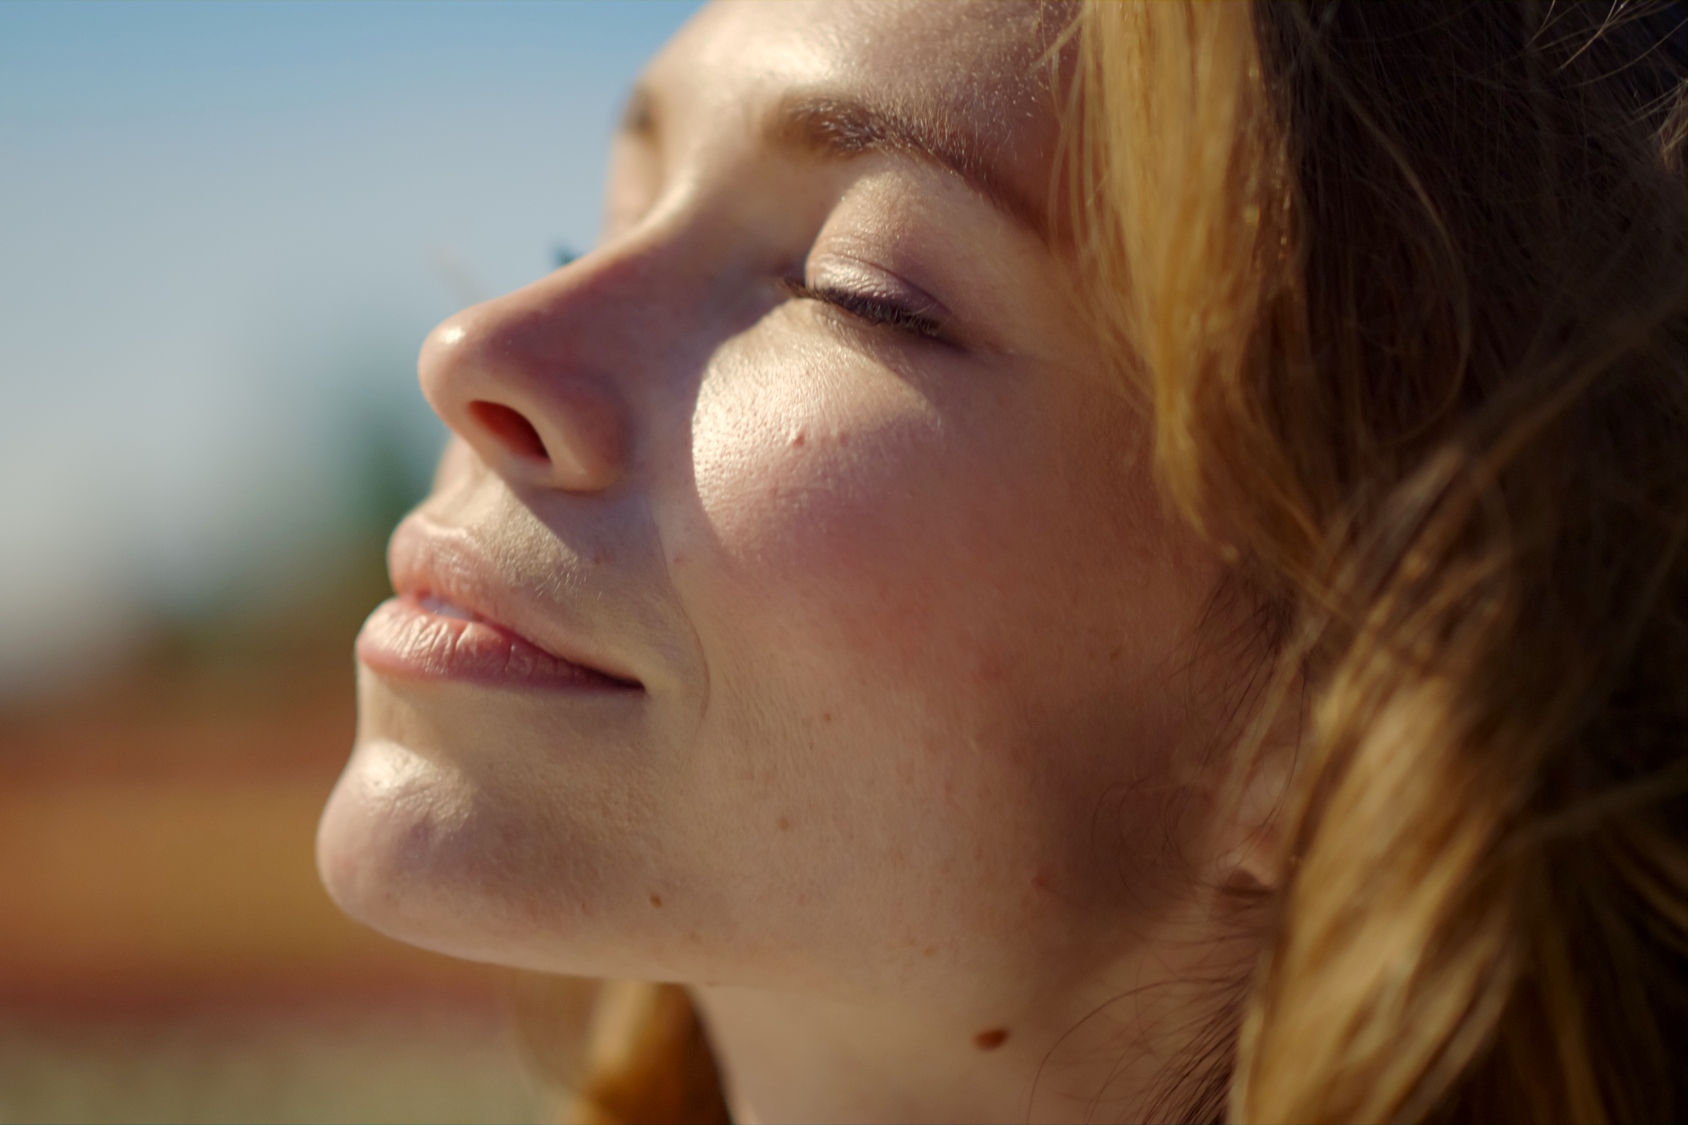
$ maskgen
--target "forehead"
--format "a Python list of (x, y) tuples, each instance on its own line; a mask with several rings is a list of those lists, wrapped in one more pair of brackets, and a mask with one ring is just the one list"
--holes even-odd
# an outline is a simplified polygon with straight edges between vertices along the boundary
[(716, 0), (693, 20), (652, 64), (644, 83), (665, 118), (686, 131), (729, 122), (753, 133), (758, 115), (794, 91), (824, 92), (933, 113), (986, 143), (1006, 174), (1032, 188), (1043, 188), (1056, 143), (1055, 99), (1051, 86), (1051, 50), (1071, 16), (1070, 5), (1004, 0), (965, 3), (920, 0)]

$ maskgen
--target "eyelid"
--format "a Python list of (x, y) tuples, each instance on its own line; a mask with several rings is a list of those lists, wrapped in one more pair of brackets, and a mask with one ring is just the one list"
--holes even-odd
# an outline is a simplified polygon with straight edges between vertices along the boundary
[(942, 303), (890, 271), (853, 258), (830, 254), (811, 256), (805, 264), (806, 278), (788, 278), (783, 285), (793, 297), (818, 301), (840, 315), (867, 326), (887, 329), (937, 343), (960, 347), (961, 342), (954, 334), (954, 317)]
[(923, 313), (910, 310), (895, 302), (842, 288), (815, 288), (795, 279), (787, 279), (785, 289), (793, 298), (818, 301), (856, 319), (872, 325), (890, 328), (938, 342), (947, 342), (944, 323)]
[(911, 315), (942, 323), (953, 321), (953, 316), (943, 304), (916, 286), (888, 270), (851, 258), (827, 254), (811, 256), (807, 262), (803, 282), (804, 287), (815, 292), (844, 292), (898, 307)]

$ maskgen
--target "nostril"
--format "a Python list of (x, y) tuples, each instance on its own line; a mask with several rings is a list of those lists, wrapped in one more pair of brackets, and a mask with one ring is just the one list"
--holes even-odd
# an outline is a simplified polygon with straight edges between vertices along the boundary
[(469, 404), (469, 409), (475, 420), (514, 453), (540, 461), (550, 461), (549, 454), (535, 427), (518, 411), (505, 405), (484, 401), (476, 401)]

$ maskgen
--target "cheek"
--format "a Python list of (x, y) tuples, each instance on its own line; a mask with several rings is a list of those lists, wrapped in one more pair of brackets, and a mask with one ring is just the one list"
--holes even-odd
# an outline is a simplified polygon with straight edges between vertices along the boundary
[[(1156, 674), (1193, 614), (1204, 574), (1174, 562), (1146, 474), (1132, 475), (1112, 436), (1131, 423), (1122, 405), (1079, 403), (1027, 388), (1031, 381), (937, 380), (934, 394), (859, 359), (814, 356), (786, 346), (779, 366), (749, 363), (712, 370), (693, 412), (692, 450), (698, 521), (669, 542), (676, 577), (709, 663), (713, 704), (696, 764), (699, 824), (732, 824), (739, 839), (730, 879), (759, 881), (757, 903), (778, 902), (795, 886), (811, 896), (788, 921), (800, 941), (846, 939), (865, 948), (907, 935), (907, 948), (927, 949), (936, 930), (972, 942), (1018, 930), (1069, 903), (1102, 904), (1121, 894), (1118, 852), (1142, 852), (1134, 834), (1159, 828), (1153, 807), (1128, 799), (1160, 748), (1174, 741)], [(1096, 820), (1103, 805), (1123, 837), (1098, 856)]]
[(675, 580), (694, 595), (694, 605), (713, 609), (727, 635), (755, 626), (770, 632), (759, 640), (816, 648), (873, 649), (876, 660), (890, 657), (902, 639), (920, 635), (935, 610), (935, 590), (968, 579), (969, 562), (984, 548), (977, 495), (990, 487), (955, 471), (966, 454), (954, 444), (937, 410), (912, 385), (866, 363), (818, 355), (805, 364), (785, 359), (776, 378), (738, 371), (705, 387), (694, 417), (692, 452), (702, 520), (695, 568), (681, 568)]

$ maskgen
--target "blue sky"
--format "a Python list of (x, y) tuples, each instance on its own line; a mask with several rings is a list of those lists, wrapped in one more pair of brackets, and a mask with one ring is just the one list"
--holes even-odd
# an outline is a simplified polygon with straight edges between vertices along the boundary
[(542, 275), (558, 245), (589, 246), (596, 224), (607, 139), (628, 86), (646, 59), (695, 9), (696, 3), (404, 4), (13, 3), (0, 4), (0, 416), (0, 695), (88, 667), (151, 615), (194, 609), (221, 590), (280, 585), (332, 550), (358, 454), (351, 436), (376, 413), (424, 463), (440, 436), (414, 391), (413, 356), (425, 330), (471, 297), (500, 293)]

